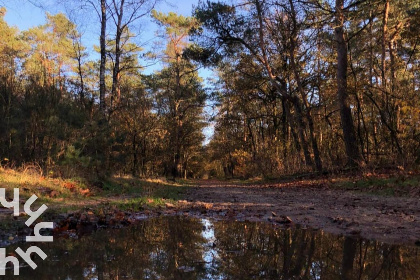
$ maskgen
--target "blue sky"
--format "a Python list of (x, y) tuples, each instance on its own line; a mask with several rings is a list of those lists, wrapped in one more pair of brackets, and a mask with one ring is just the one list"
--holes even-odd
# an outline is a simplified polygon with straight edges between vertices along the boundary
[[(60, 0), (0, 0), (0, 6), (2, 2), (7, 9), (7, 13), (5, 17), (6, 22), (10, 25), (16, 26), (21, 30), (25, 30), (45, 23), (45, 13), (48, 12), (54, 14), (60, 12), (67, 14), (79, 27), (79, 31), (83, 33), (84, 44), (91, 50), (94, 44), (98, 44), (100, 27), (95, 13), (90, 10), (83, 11), (79, 9), (76, 10), (66, 5), (66, 1)], [(156, 36), (156, 32), (158, 28), (157, 24), (152, 21), (148, 16), (136, 22), (134, 32), (138, 33), (137, 43), (144, 45), (145, 49), (154, 49), (154, 42), (159, 40)], [(166, 13), (172, 11), (185, 16), (190, 16), (192, 12), (192, 6), (197, 4), (198, 0), (184, 0), (180, 1), (172, 0), (165, 0), (159, 2), (155, 9)], [(40, 8), (30, 3), (39, 3)], [(65, 4), (57, 5), (60, 1)]]
[[(39, 3), (46, 9), (44, 10), (37, 7), (26, 0), (1, 0), (0, 4), (5, 6), (9, 12), (6, 18), (9, 24), (15, 25), (23, 30), (43, 23), (45, 10), (52, 13), (62, 12), (66, 12), (66, 8), (62, 5), (56, 5), (60, 1), (48, 0), (33, 0), (32, 3)], [(199, 0), (184, 0), (180, 1), (174, 0), (166, 0), (160, 2), (156, 8), (159, 11), (165, 12), (172, 11), (176, 12), (185, 16), (191, 16), (192, 6), (197, 4)]]
[[(5, 19), (8, 24), (19, 28), (19, 30), (26, 30), (32, 27), (40, 25), (45, 23), (45, 13), (48, 12), (52, 14), (62, 12), (69, 15), (71, 20), (75, 21), (83, 35), (83, 44), (87, 47), (93, 57), (97, 56), (93, 50), (93, 45), (98, 45), (100, 28), (97, 17), (90, 11), (76, 11), (72, 17), (71, 11), (67, 5), (57, 5), (61, 0), (32, 0), (33, 3), (40, 3), (41, 8), (32, 4), (27, 0), (0, 0), (0, 4), (3, 4), (7, 8), (7, 12)], [(157, 24), (153, 22), (150, 18), (145, 18), (136, 23), (138, 30), (138, 37), (135, 41), (143, 46), (145, 50), (156, 50), (156, 44), (160, 39), (156, 37), (156, 32), (158, 28)], [(165, 0), (159, 2), (155, 9), (165, 13), (172, 11), (185, 16), (191, 16), (193, 5), (197, 5), (198, 0)], [(208, 142), (213, 133), (213, 125), (211, 124), (203, 130), (206, 137), (205, 143), (209, 143)], [(201, 69), (198, 74), (205, 79), (212, 77), (212, 71), (205, 69)], [(163, 65), (156, 64), (145, 69), (144, 73), (151, 73), (159, 69)], [(210, 107), (205, 109), (208, 114), (214, 113)]]
[[(5, 19), (8, 24), (17, 27), (21, 30), (25, 30), (45, 23), (45, 12), (54, 14), (61, 12), (69, 15), (70, 19), (76, 23), (83, 35), (82, 37), (83, 43), (88, 49), (92, 56), (96, 58), (97, 54), (93, 50), (93, 45), (98, 45), (99, 41), (99, 35), (100, 27), (96, 14), (91, 11), (82, 11), (78, 10), (74, 14), (66, 4), (61, 5), (57, 5), (60, 1), (64, 3), (67, 1), (59, 0), (32, 0), (31, 2), (27, 0), (0, 0), (0, 5), (3, 4), (7, 8), (7, 12)], [(159, 28), (156, 23), (152, 21), (150, 17), (146, 17), (136, 22), (134, 32), (138, 33), (138, 37), (134, 41), (143, 46), (145, 50), (156, 50), (156, 43), (162, 39), (156, 37), (156, 33)], [(191, 16), (193, 5), (197, 5), (198, 0), (161, 0), (155, 8), (157, 10), (165, 13), (172, 11), (185, 16)], [(158, 64), (144, 69), (147, 74), (162, 67)], [(205, 69), (200, 71), (200, 75), (205, 78), (211, 76), (211, 72)], [(41, 7), (36, 6), (30, 3), (40, 3)]]

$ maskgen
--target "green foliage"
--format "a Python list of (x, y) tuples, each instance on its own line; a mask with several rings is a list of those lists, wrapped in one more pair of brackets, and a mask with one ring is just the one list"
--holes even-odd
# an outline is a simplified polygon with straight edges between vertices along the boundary
[[(132, 41), (135, 36), (126, 25), (122, 28), (117, 49), (117, 38), (107, 38), (106, 88), (111, 89), (115, 81), (113, 75), (117, 75), (119, 97), (106, 93), (105, 100), (108, 110), (104, 116), (99, 110), (98, 98), (99, 62), (88, 60), (86, 49), (81, 43), (81, 36), (76, 25), (63, 14), (46, 14), (46, 23), (21, 32), (7, 25), (3, 18), (6, 9), (2, 9), (0, 21), (1, 56), (4, 70), (0, 73), (0, 157), (9, 159), (8, 164), (20, 166), (26, 162), (35, 162), (41, 165), (49, 175), (69, 177), (81, 176), (95, 182), (115, 173), (138, 175), (145, 177), (169, 174), (175, 145), (182, 165), (182, 176), (193, 176), (201, 171), (197, 163), (203, 138), (201, 131), (204, 125), (200, 112), (206, 96), (194, 66), (186, 59), (180, 57), (180, 52), (189, 45), (187, 38), (190, 30), (197, 27), (197, 19), (169, 14), (155, 13), (156, 19), (165, 27), (168, 41), (166, 66), (159, 74), (148, 76), (141, 75), (142, 67), (138, 61), (143, 49)], [(175, 134), (173, 118), (174, 112), (179, 118), (179, 129)], [(118, 69), (114, 70), (117, 57), (119, 61)], [(172, 106), (176, 103), (178, 108), (174, 111)], [(171, 38), (177, 41), (171, 45)]]
[(90, 159), (87, 157), (82, 155), (82, 150), (80, 149), (75, 148), (73, 145), (69, 145), (66, 149), (63, 160), (63, 164), (67, 165), (76, 166), (80, 165), (80, 166), (84, 167), (88, 167), (90, 163)]

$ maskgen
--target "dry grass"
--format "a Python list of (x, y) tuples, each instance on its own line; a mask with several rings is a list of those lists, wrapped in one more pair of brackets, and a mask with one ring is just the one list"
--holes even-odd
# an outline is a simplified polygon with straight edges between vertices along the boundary
[(6, 192), (10, 191), (14, 188), (19, 188), (21, 196), (28, 197), (33, 194), (37, 195), (41, 199), (46, 200), (55, 199), (85, 196), (92, 196), (93, 194), (83, 181), (71, 180), (66, 180), (58, 178), (50, 178), (34, 174), (28, 174), (24, 172), (20, 172), (10, 169), (0, 169), (0, 188), (5, 188)]
[(68, 179), (44, 177), (39, 174), (0, 168), (0, 188), (5, 188), (7, 198), (12, 199), (14, 188), (19, 188), (22, 202), (34, 194), (38, 196), (37, 204), (45, 203), (49, 207), (51, 211), (65, 212), (69, 210), (77, 210), (87, 207), (91, 207), (95, 208), (110, 204), (119, 206), (122, 208), (131, 208), (136, 209), (144, 207), (152, 207), (161, 206), (170, 201), (173, 203), (182, 198), (182, 194), (185, 189), (185, 184), (179, 183), (172, 183), (163, 178), (151, 179), (140, 179), (129, 176), (116, 176), (100, 183), (94, 186), (82, 179)]

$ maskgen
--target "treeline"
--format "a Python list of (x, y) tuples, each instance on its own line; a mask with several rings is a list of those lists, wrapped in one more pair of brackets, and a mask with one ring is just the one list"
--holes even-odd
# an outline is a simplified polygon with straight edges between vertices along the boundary
[(139, 57), (146, 54), (139, 45), (134, 42), (135, 35), (129, 28), (136, 27), (137, 19), (151, 14), (154, 3), (150, 1), (99, 1), (73, 1), (74, 7), (95, 15), (97, 10), (97, 28), (101, 33), (96, 50), (100, 59), (94, 60), (82, 43), (82, 37), (76, 25), (65, 14), (47, 15), (45, 24), (23, 31), (8, 25), (3, 18), (7, 10), (2, 7), (0, 18), (0, 59), (1, 63), (0, 82), (0, 166), (20, 167), (30, 164), (40, 166), (48, 175), (96, 178), (118, 173), (146, 176), (190, 176), (199, 172), (201, 160), (201, 144), (204, 139), (202, 129), (204, 125), (203, 108), (206, 97), (202, 82), (193, 63), (181, 55), (188, 44), (188, 31), (197, 24), (197, 20), (172, 13), (168, 15), (152, 12), (153, 19), (159, 24), (166, 48), (158, 53), (147, 53), (149, 57), (157, 56), (162, 58), (164, 68), (149, 75), (142, 74), (142, 66), (139, 62)]
[[(204, 175), (232, 177), (275, 176), (286, 173), (314, 171), (319, 172), (343, 167), (390, 166), (412, 167), (420, 163), (420, 51), (420, 0), (411, 1), (395, 0), (330, 1), (308, 0), (261, 0), (226, 2), (199, 1), (191, 17), (160, 13), (153, 10), (156, 1), (82, 0), (65, 2), (77, 11), (84, 11), (96, 19), (99, 45), (95, 47), (99, 57), (96, 61), (83, 45), (78, 26), (62, 14), (46, 15), (47, 23), (21, 32), (4, 21), (5, 8), (1, 9), (0, 28), (0, 60), (2, 64), (0, 75), (0, 165), (19, 166), (29, 162), (39, 164), (45, 171), (55, 175), (72, 176), (103, 176), (116, 173), (150, 176), (195, 177)], [(167, 49), (146, 53), (136, 42), (133, 30), (138, 30), (138, 20), (148, 15), (158, 24)], [(218, 113), (214, 120), (215, 132), (209, 144), (203, 146), (204, 108), (207, 103), (217, 107)], [(212, 67), (218, 75), (212, 94), (207, 94), (197, 70), (201, 66)], [(164, 67), (150, 76), (143, 74), (139, 57), (162, 60)]]
[(203, 62), (210, 58), (217, 61), (219, 80), (219, 91), (214, 95), (220, 109), (216, 122), (215, 135), (207, 149), (213, 161), (208, 167), (215, 174), (233, 176), (271, 175), (307, 171), (321, 171), (347, 167), (379, 166), (412, 167), (420, 162), (420, 54), (419, 50), (420, 16), (420, 1), (388, 0), (336, 1), (302, 0), (253, 0), (232, 2), (201, 2), (194, 14), (202, 23), (202, 28), (196, 30), (194, 38), (202, 48), (213, 51), (213, 57), (203, 57)]

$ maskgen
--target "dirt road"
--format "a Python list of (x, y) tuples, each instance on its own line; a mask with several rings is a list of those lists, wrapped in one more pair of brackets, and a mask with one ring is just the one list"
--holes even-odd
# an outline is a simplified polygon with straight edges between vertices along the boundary
[(292, 224), (321, 229), (331, 233), (351, 235), (392, 243), (407, 244), (414, 244), (420, 240), (420, 198), (392, 197), (378, 196), (328, 188), (328, 184), (293, 181), (293, 183), (282, 183), (270, 185), (231, 185), (227, 183), (214, 181), (199, 181), (199, 186), (191, 189), (187, 195), (186, 207), (200, 210), (204, 214), (214, 217), (256, 221), (268, 221), (274, 223), (288, 225)]

